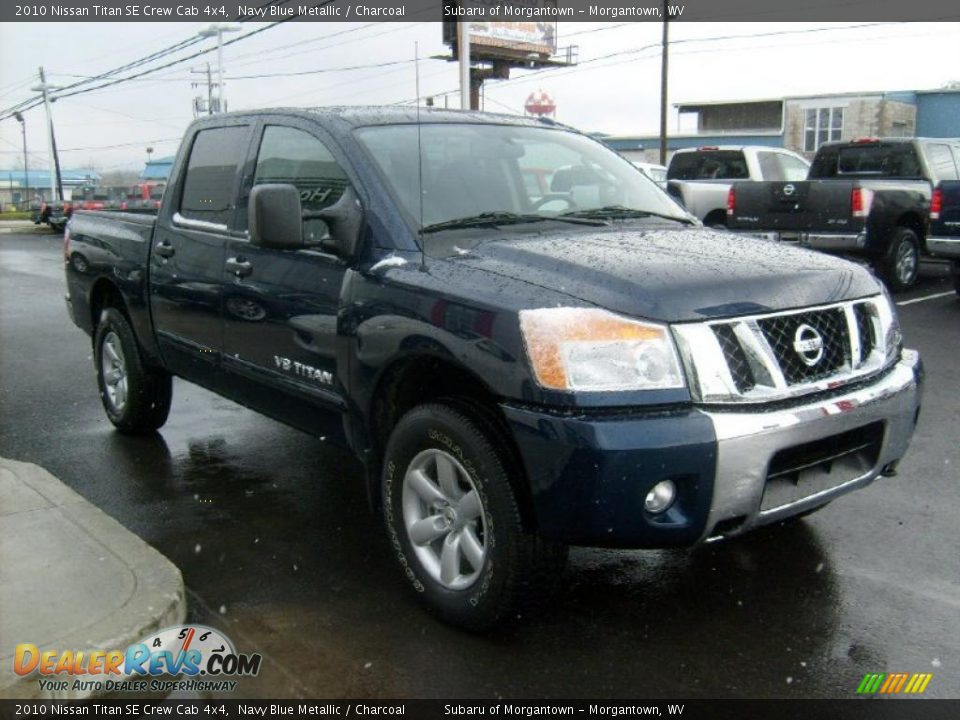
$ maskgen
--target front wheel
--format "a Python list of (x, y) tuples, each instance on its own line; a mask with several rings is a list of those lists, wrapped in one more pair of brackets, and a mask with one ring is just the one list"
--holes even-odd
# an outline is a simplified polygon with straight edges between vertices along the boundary
[(160, 428), (166, 422), (172, 399), (172, 377), (164, 371), (143, 366), (134, 332), (124, 315), (115, 308), (107, 308), (102, 314), (94, 336), (95, 362), (102, 403), (109, 419), (119, 431), (129, 434), (147, 434)]
[(892, 291), (900, 291), (908, 289), (914, 285), (919, 274), (920, 247), (916, 232), (904, 226), (896, 229), (891, 239), (889, 250), (884, 258), (880, 262), (879, 272)]
[(470, 630), (481, 631), (518, 615), (535, 599), (556, 586), (566, 561), (566, 547), (544, 541), (524, 529), (517, 495), (508, 474), (511, 464), (500, 437), (480, 413), (474, 414), (456, 404), (436, 403), (418, 407), (405, 414), (392, 432), (385, 455), (383, 481), (384, 516), (389, 539), (406, 578), (426, 607), (448, 623)]

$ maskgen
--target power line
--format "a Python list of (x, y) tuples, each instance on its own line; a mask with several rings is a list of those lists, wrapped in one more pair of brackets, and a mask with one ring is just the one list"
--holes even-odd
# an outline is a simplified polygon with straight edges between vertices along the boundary
[[(140, 59), (101, 74), (85, 79), (59, 89), (57, 95), (58, 99), (101, 89), (132, 80), (187, 61), (211, 52), (217, 48), (209, 48), (138, 73), (108, 81), (94, 87), (82, 87), (100, 79), (104, 79), (124, 70), (135, 68), (192, 46), (203, 39), (199, 37), (193, 37)], [(294, 18), (292, 16), (274, 22), (228, 41), (223, 42), (223, 46), (230, 45), (269, 30)], [(15, 110), (24, 111), (40, 105), (41, 99), (34, 97), (0, 112), (0, 121), (9, 118)], [(312, 7), (322, 7), (332, 4), (337, 0), (327, 0)], [(265, 5), (284, 4), (291, 0), (275, 0)], [(62, 92), (72, 88), (74, 92)]]

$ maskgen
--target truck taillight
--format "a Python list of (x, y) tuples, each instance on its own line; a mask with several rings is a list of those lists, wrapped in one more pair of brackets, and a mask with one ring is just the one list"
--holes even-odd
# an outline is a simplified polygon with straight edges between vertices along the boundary
[(736, 204), (736, 195), (735, 190), (732, 186), (728, 191), (727, 198), (727, 215), (730, 216), (734, 215)]
[(942, 188), (936, 188), (933, 192), (930, 207), (930, 213), (929, 215), (931, 220), (939, 220), (942, 211), (943, 193)]
[(865, 218), (869, 216), (872, 207), (873, 197), (873, 191), (868, 189), (856, 187), (851, 191), (851, 212), (853, 217), (858, 218)]

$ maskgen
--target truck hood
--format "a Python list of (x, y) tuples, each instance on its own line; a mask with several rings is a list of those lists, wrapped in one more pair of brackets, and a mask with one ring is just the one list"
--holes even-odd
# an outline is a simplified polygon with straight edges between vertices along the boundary
[(773, 312), (875, 295), (881, 289), (867, 270), (853, 263), (808, 250), (702, 229), (667, 230), (659, 228), (614, 232), (608, 231), (485, 239), (451, 261), (496, 275), (528, 283), (622, 314), (666, 322), (678, 322)]

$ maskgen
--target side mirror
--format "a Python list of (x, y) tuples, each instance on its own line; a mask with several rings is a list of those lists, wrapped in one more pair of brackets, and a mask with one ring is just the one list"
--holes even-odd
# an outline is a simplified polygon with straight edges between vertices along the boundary
[(258, 247), (278, 249), (297, 249), (305, 247), (302, 224), (302, 209), (299, 192), (295, 186), (288, 184), (265, 184), (255, 186), (250, 193), (248, 209), (248, 226), (251, 244)]
[(339, 199), (332, 205), (322, 210), (304, 213), (304, 219), (321, 219), (326, 222), (329, 228), (330, 237), (321, 242), (321, 249), (346, 259), (354, 257), (358, 249), (363, 216), (362, 207), (353, 187), (347, 186)]

